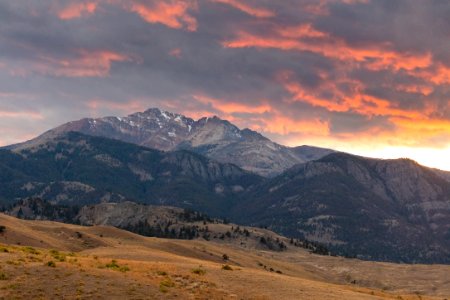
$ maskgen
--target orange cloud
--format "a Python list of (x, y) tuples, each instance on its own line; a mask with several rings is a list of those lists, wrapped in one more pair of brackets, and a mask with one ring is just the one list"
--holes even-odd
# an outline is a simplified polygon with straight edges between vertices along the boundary
[(450, 84), (450, 67), (448, 67), (441, 63), (436, 63), (435, 65), (429, 68), (420, 70), (415, 70), (408, 73), (409, 75), (423, 79), (437, 85), (448, 84)]
[(398, 84), (392, 87), (398, 91), (400, 91), (410, 93), (422, 94), (423, 95), (427, 96), (431, 94), (434, 90), (434, 88), (430, 85), (422, 84), (418, 85), (410, 84)]
[(329, 14), (329, 10), (327, 6), (327, 1), (322, 0), (318, 1), (319, 0), (315, 1), (315, 2), (307, 4), (303, 7), (304, 11), (314, 15), (323, 16), (327, 15)]
[(258, 119), (262, 125), (251, 126), (252, 129), (259, 131), (284, 135), (300, 133), (304, 136), (313, 136), (317, 137), (322, 136), (328, 136), (330, 131), (328, 122), (321, 120), (316, 119), (304, 120), (294, 120), (290, 118), (286, 117), (279, 113), (275, 112), (275, 113), (270, 119), (264, 118)]
[(226, 114), (241, 113), (260, 114), (271, 111), (271, 106), (267, 104), (257, 105), (247, 105), (243, 103), (236, 102), (225, 100), (215, 99), (204, 96), (194, 95), (193, 97), (199, 102), (204, 104), (211, 105), (214, 109)]
[(113, 62), (131, 61), (133, 58), (129, 56), (114, 52), (105, 50), (106, 51), (98, 50), (93, 51), (83, 50), (77, 50), (75, 57), (59, 59), (47, 56), (40, 56), (40, 61), (31, 66), (32, 69), (40, 73), (57, 76), (76, 77), (103, 77), (108, 76)]
[[(251, 105), (220, 99), (216, 99), (204, 96), (194, 95), (193, 97), (199, 102), (206, 105), (210, 105), (214, 111), (219, 111), (222, 118), (224, 118), (242, 127), (247, 127), (254, 130), (267, 133), (282, 134), (290, 134), (300, 132), (304, 135), (315, 136), (313, 135), (324, 136), (329, 134), (329, 127), (328, 123), (317, 119), (307, 120), (294, 120), (284, 116), (274, 107), (264, 100), (262, 104), (256, 105)], [(205, 112), (197, 113), (187, 112), (188, 116), (201, 117), (212, 114), (209, 112)], [(239, 113), (245, 113), (247, 117), (243, 118), (239, 117)], [(270, 117), (261, 115), (270, 113)], [(249, 113), (254, 116), (248, 116)]]
[(106, 3), (118, 6), (125, 10), (133, 12), (139, 15), (144, 20), (149, 23), (159, 23), (175, 29), (185, 29), (189, 31), (196, 31), (197, 27), (197, 21), (193, 16), (189, 14), (188, 10), (197, 10), (197, 4), (196, 0), (176, 0), (160, 1), (156, 0), (144, 1), (132, 0), (134, 1), (124, 0), (92, 0), (87, 2), (72, 2), (65, 7), (57, 11), (58, 17), (63, 20), (69, 20), (83, 17), (84, 16), (94, 14), (98, 8), (99, 3)]
[[(276, 79), (293, 96), (292, 101), (298, 101), (307, 103), (313, 106), (320, 107), (332, 112), (356, 112), (368, 116), (393, 116), (413, 119), (416, 118), (421, 118), (433, 112), (433, 107), (428, 107), (421, 111), (416, 111), (400, 109), (392, 106), (392, 102), (388, 100), (375, 97), (364, 93), (364, 87), (362, 83), (357, 81), (350, 81), (346, 78), (336, 81), (325, 81), (317, 90), (307, 89), (291, 78), (292, 73), (288, 71), (282, 71), (277, 74)], [(352, 87), (351, 91), (341, 92), (337, 86), (342, 83), (346, 83)], [(319, 95), (325, 92), (333, 97), (328, 98), (324, 98)]]
[(329, 15), (329, 9), (328, 5), (334, 2), (340, 3), (342, 2), (349, 5), (359, 3), (367, 3), (370, 1), (368, 0), (312, 0), (311, 3), (305, 3), (303, 7), (302, 8), (304, 11), (314, 15), (323, 16)]
[(275, 16), (275, 13), (267, 9), (261, 8), (253, 7), (241, 1), (235, 0), (211, 0), (212, 2), (221, 3), (227, 4), (252, 16), (260, 18), (267, 18)]
[(189, 31), (196, 31), (197, 27), (197, 20), (187, 12), (190, 10), (197, 10), (197, 5), (195, 1), (185, 0), (180, 0), (176, 1), (172, 0), (170, 1), (153, 1), (145, 4), (137, 2), (132, 3), (129, 9), (137, 14), (148, 23), (160, 23), (171, 28), (180, 29), (185, 29)]
[(286, 27), (277, 28), (276, 31), (280, 36), (287, 38), (297, 39), (300, 38), (323, 38), (328, 36), (329, 35), (325, 33), (317, 30), (313, 28), (312, 24), (308, 23), (304, 23), (306, 24), (301, 24), (296, 26)]
[(430, 53), (421, 54), (401, 53), (389, 49), (389, 44), (371, 45), (364, 47), (353, 47), (349, 45), (343, 40), (335, 37), (331, 37), (328, 33), (319, 31), (313, 28), (311, 24), (301, 24), (297, 26), (286, 28), (275, 27), (272, 35), (261, 36), (242, 31), (238, 32), (234, 39), (222, 42), (223, 46), (229, 48), (270, 48), (288, 51), (305, 51), (317, 53), (326, 57), (342, 61), (351, 62), (364, 63), (366, 67), (373, 70), (390, 69), (397, 71), (401, 69), (408, 70), (412, 70), (429, 67), (432, 63), (432, 57)]
[[(405, 109), (394, 106), (392, 101), (375, 97), (364, 93), (364, 87), (362, 83), (354, 82), (353, 88), (345, 93), (340, 92), (337, 86), (343, 79), (336, 82), (326, 81), (316, 90), (306, 88), (292, 79), (288, 70), (278, 73), (277, 79), (292, 95), (292, 101), (301, 101), (327, 110), (331, 112), (348, 112), (361, 114), (370, 119), (377, 116), (383, 116), (395, 127), (387, 128), (375, 124), (361, 132), (333, 133), (326, 132), (324, 122), (323, 129), (309, 136), (302, 135), (290, 137), (284, 142), (294, 146), (307, 137), (311, 140), (303, 140), (303, 143), (311, 143), (327, 147), (338, 147), (343, 145), (347, 148), (351, 145), (359, 146), (364, 145), (380, 146), (384, 145), (395, 146), (422, 147), (426, 145), (437, 148), (449, 146), (450, 128), (450, 120), (440, 119), (430, 117), (439, 109), (431, 102), (423, 102), (424, 106), (420, 109)], [(291, 124), (289, 119), (284, 119), (269, 130), (289, 136), (296, 131), (290, 126), (283, 128), (284, 124)], [(329, 99), (320, 97), (323, 92), (333, 96)], [(270, 123), (266, 125), (270, 129)]]
[(0, 110), (0, 118), (14, 118), (25, 119), (42, 120), (45, 118), (44, 117), (41, 113), (30, 111), (12, 111)]
[(69, 20), (82, 17), (82, 16), (87, 15), (89, 15), (94, 14), (97, 8), (97, 3), (95, 2), (74, 2), (72, 3), (71, 3), (67, 6), (59, 11), (58, 12), (58, 17), (63, 20)]

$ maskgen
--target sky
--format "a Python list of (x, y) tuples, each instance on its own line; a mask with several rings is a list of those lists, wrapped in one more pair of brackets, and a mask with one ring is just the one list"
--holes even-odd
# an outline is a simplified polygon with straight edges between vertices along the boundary
[(47, 130), (69, 121), (86, 117), (121, 116), (155, 107), (197, 118), (216, 115), (241, 127), (256, 130), (280, 144), (291, 146), (306, 144), (332, 148), (366, 156), (385, 158), (409, 157), (427, 166), (450, 170), (450, 17), (450, 2), (434, 0), (341, 0), (165, 0), (22, 0), (18, 1), (0, 0), (0, 146), (30, 139)]

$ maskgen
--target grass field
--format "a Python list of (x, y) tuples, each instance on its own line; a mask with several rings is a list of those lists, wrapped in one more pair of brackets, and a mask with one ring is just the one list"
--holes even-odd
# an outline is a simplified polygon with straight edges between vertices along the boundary
[[(5, 232), (0, 234), (0, 299), (445, 299), (450, 298), (450, 266), (438, 265), (413, 265), (367, 262), (351, 259), (314, 255), (302, 249), (288, 247), (288, 251), (276, 252), (240, 248), (238, 244), (221, 244), (199, 240), (170, 240), (144, 237), (111, 227), (86, 227), (43, 221), (24, 221), (0, 214), (0, 224), (6, 227)], [(229, 260), (224, 260), (225, 253)]]

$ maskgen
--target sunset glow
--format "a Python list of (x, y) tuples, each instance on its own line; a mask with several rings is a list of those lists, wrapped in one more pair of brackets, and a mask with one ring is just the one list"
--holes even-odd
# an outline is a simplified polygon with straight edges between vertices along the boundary
[(0, 1), (2, 14), (0, 30), (0, 121), (1, 145), (19, 142), (65, 122), (85, 117), (120, 116), (156, 106), (195, 118), (216, 115), (239, 126), (253, 129), (281, 144), (293, 146), (306, 144), (330, 148), (371, 157), (388, 158), (408, 157), (428, 166), (450, 170), (450, 56), (448, 42), (450, 5), (444, 3), (416, 1), (316, 1), (192, 0), (169, 1), (151, 0), (108, 0), (58, 1), (43, 0), (31, 2)]

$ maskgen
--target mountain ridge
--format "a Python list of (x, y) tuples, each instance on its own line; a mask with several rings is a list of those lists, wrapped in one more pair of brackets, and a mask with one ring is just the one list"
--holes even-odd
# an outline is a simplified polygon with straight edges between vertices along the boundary
[[(237, 220), (253, 226), (267, 226), (273, 230), (288, 236), (301, 237), (327, 244), (331, 250), (354, 254), (363, 259), (390, 260), (409, 262), (428, 261), (450, 262), (450, 183), (437, 175), (433, 169), (424, 167), (409, 159), (385, 160), (371, 159), (343, 153), (334, 153), (316, 161), (294, 166), (283, 174), (268, 180), (243, 195), (243, 200), (232, 212)], [(258, 199), (257, 203), (252, 199)]]
[(187, 150), (198, 153), (222, 163), (233, 163), (244, 169), (266, 177), (272, 177), (277, 175), (296, 164), (320, 158), (327, 154), (334, 152), (334, 150), (310, 146), (290, 147), (279, 145), (257, 132), (247, 128), (241, 130), (227, 120), (223, 120), (216, 116), (210, 117), (203, 117), (196, 121), (183, 115), (169, 112), (156, 108), (151, 108), (145, 111), (131, 114), (126, 117), (85, 118), (77, 121), (69, 122), (48, 131), (34, 139), (20, 144), (8, 146), (8, 149), (18, 151), (41, 144), (63, 132), (75, 131), (89, 135), (98, 136), (115, 139), (163, 151)]
[(3, 183), (0, 187), (0, 200), (4, 198), (13, 199), (33, 196), (42, 197), (52, 201), (67, 204), (74, 202), (79, 204), (97, 202), (119, 202), (125, 199), (137, 199), (143, 202), (158, 204), (173, 204), (200, 207), (205, 210), (215, 210), (228, 205), (228, 199), (232, 194), (240, 193), (263, 178), (243, 170), (232, 164), (221, 164), (198, 154), (183, 150), (172, 152), (164, 152), (111, 139), (89, 136), (75, 132), (61, 134), (52, 140), (38, 146), (12, 152), (8, 150), (0, 150), (0, 179)]

